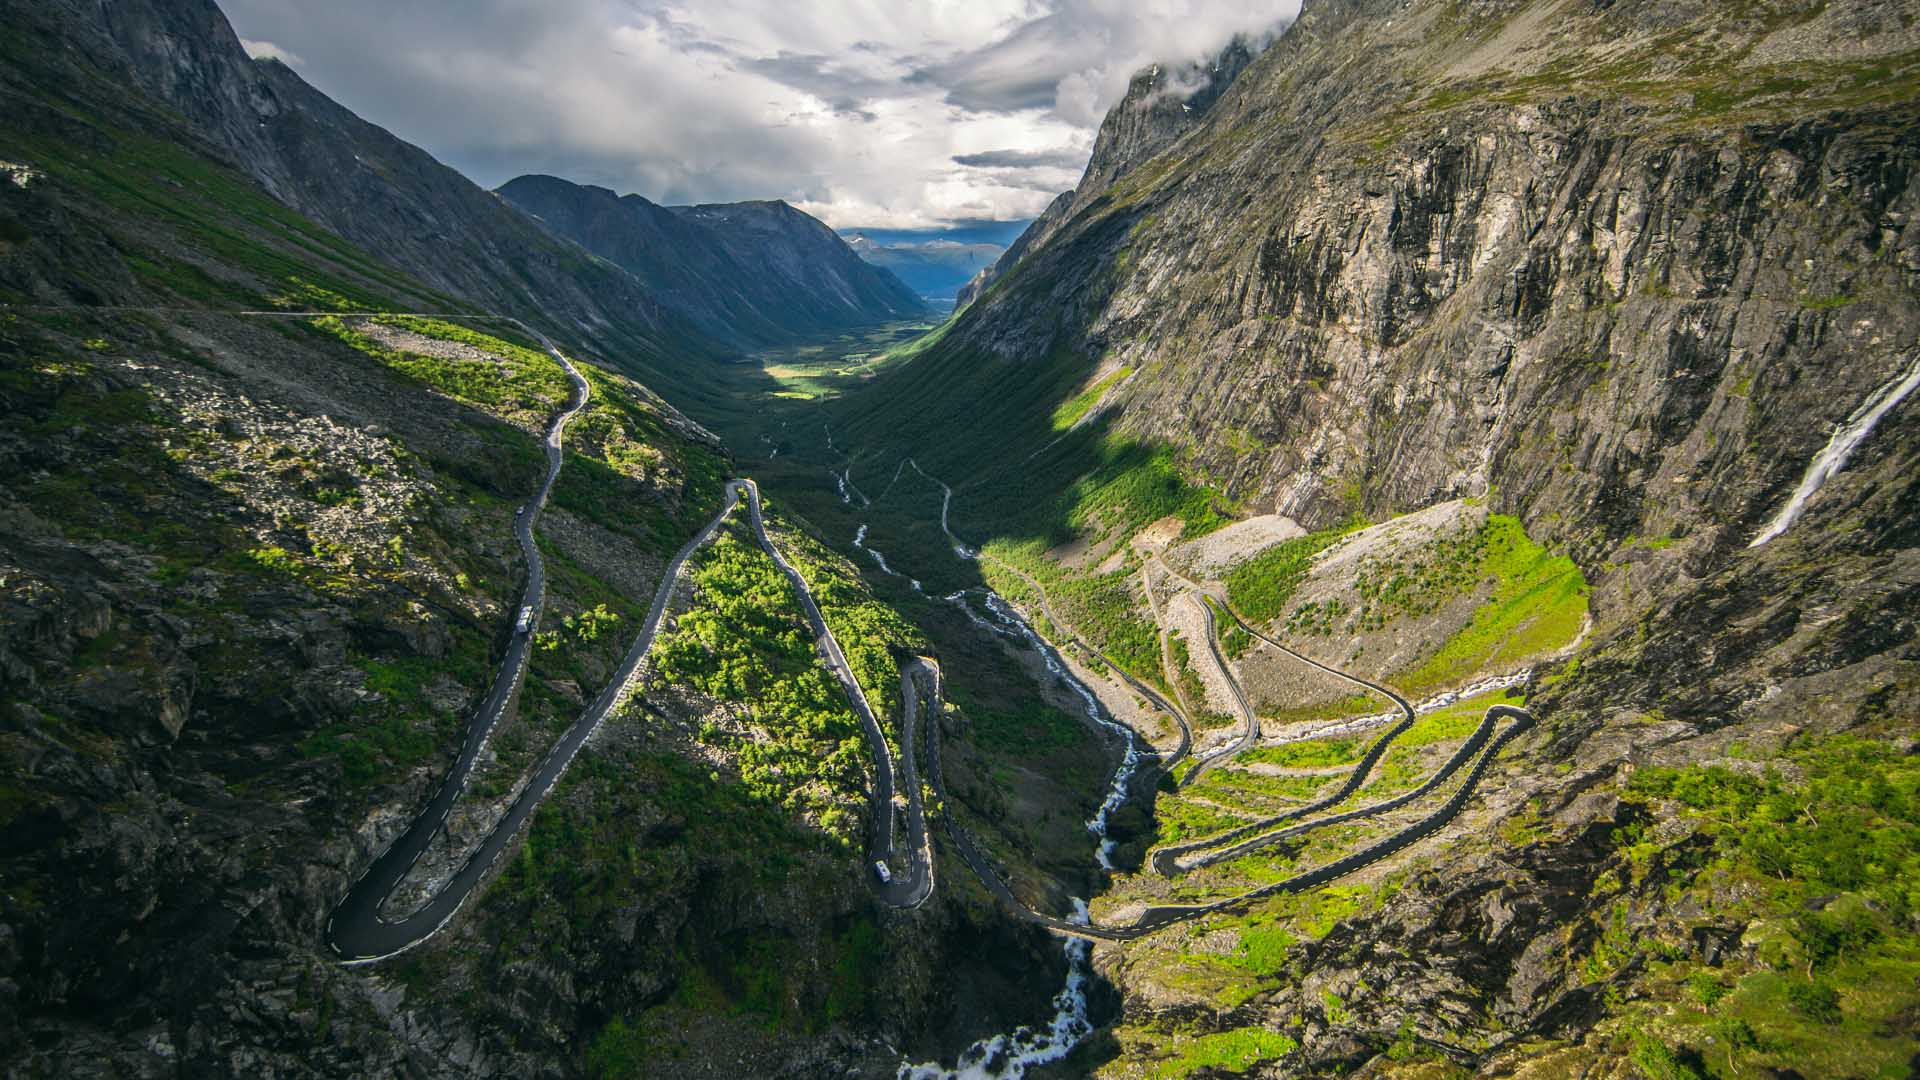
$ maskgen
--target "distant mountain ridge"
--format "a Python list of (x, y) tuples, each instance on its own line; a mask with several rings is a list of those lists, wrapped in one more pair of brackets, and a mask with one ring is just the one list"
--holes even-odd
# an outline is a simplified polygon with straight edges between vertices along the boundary
[(860, 232), (846, 235), (847, 245), (864, 260), (891, 271), (923, 298), (939, 304), (952, 303), (961, 289), (977, 273), (994, 262), (1006, 248), (1004, 244), (964, 241), (937, 238), (914, 242), (884, 242)]
[(210, 0), (127, 0), (108, 5), (52, 0), (45, 4), (3, 4), (9, 31), (44, 64), (62, 68), (58, 80), (84, 111), (115, 108), (111, 89), (96, 85), (96, 70), (143, 91), (180, 113), (212, 147), (287, 206), (435, 287), (488, 309), (542, 321), (562, 332), (586, 325), (634, 362), (651, 364), (722, 353), (626, 273), (587, 258), (431, 155), (339, 105), (279, 61), (251, 59), (223, 14)]
[(735, 347), (755, 347), (803, 336), (925, 315), (926, 307), (913, 290), (884, 268), (866, 263), (825, 224), (781, 201), (665, 207), (636, 194), (621, 196), (610, 190), (541, 174), (517, 177), (496, 190), (502, 200), (544, 223), (551, 232), (622, 268), (647, 284), (664, 304), (712, 338)]

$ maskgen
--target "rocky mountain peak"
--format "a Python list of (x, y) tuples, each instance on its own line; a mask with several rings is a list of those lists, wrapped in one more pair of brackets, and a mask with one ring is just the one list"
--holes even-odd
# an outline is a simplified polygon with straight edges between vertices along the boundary
[(1077, 208), (1144, 162), (1153, 158), (1203, 121), (1222, 97), (1282, 27), (1276, 27), (1272, 33), (1258, 37), (1238, 36), (1211, 58), (1151, 65), (1133, 76), (1126, 95), (1103, 119), (1087, 169), (1076, 188), (1057, 197), (1034, 223), (991, 265), (981, 270), (959, 293), (957, 307), (965, 307), (1022, 258), (1045, 243)]
[(1127, 172), (1152, 157), (1199, 124), (1271, 38), (1236, 37), (1214, 57), (1169, 64), (1155, 64), (1133, 76), (1126, 95), (1103, 119), (1086, 172), (1075, 193), (1084, 193), (1105, 188)]

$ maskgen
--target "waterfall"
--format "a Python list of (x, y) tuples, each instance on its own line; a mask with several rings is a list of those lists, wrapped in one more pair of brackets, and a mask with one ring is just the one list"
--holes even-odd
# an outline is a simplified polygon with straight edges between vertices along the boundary
[(1821, 487), (1844, 467), (1851, 453), (1871, 432), (1879, 420), (1896, 406), (1920, 384), (1920, 356), (1916, 356), (1913, 364), (1906, 372), (1878, 388), (1833, 433), (1828, 443), (1812, 460), (1800, 483), (1780, 510), (1750, 544), (1749, 548), (1757, 548), (1785, 532), (1800, 516), (1806, 504)]
[[(955, 1068), (949, 1071), (936, 1064), (902, 1065), (897, 1072), (898, 1080), (1015, 1080), (1024, 1076), (1028, 1067), (1060, 1061), (1093, 1030), (1086, 991), (1091, 978), (1091, 941), (1069, 936), (1062, 945), (1070, 967), (1065, 987), (1054, 997), (1055, 1016), (1045, 1029), (1026, 1027), (975, 1042), (961, 1054)], [(1090, 920), (1086, 902), (1075, 896), (1070, 921), (1084, 924)]]

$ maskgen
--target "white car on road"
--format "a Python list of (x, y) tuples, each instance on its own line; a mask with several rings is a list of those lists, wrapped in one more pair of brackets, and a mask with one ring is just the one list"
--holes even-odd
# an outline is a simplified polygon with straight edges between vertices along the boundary
[(873, 864), (873, 868), (877, 877), (882, 884), (890, 884), (892, 879), (891, 873), (888, 867), (884, 861), (876, 860)]
[(527, 633), (532, 629), (534, 620), (534, 610), (530, 605), (522, 608), (517, 621), (516, 628), (516, 633)]

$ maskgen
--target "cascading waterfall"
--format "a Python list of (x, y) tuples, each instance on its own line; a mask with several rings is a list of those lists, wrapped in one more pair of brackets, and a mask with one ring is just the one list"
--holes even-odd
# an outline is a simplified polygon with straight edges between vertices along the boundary
[(1834, 475), (1843, 469), (1850, 455), (1871, 432), (1880, 419), (1894, 408), (1920, 384), (1920, 355), (1916, 355), (1911, 367), (1904, 373), (1878, 388), (1835, 430), (1826, 446), (1813, 458), (1800, 483), (1776, 515), (1749, 544), (1749, 548), (1757, 548), (1782, 534), (1794, 524), (1813, 495)]
[[(967, 600), (967, 590), (960, 590), (942, 598), (956, 605), (975, 625), (999, 636), (1016, 638), (1020, 636), (1015, 632), (983, 618), (975, 612)], [(990, 591), (982, 588), (982, 593)]]
[[(1130, 727), (1109, 718), (1090, 689), (1074, 677), (1059, 654), (993, 590), (984, 589), (985, 602), (989, 610), (1005, 624), (1014, 628), (1042, 658), (1049, 671), (1080, 697), (1090, 722), (1123, 738), (1126, 749), (1107, 796), (1087, 828), (1101, 840), (1096, 856), (1100, 866), (1111, 873), (1118, 868), (1110, 861), (1117, 844), (1109, 838), (1108, 825), (1111, 815), (1125, 803), (1131, 781), (1143, 756), (1136, 735)], [(967, 560), (979, 560), (982, 554), (954, 534), (950, 527), (950, 510), (953, 493), (950, 486), (922, 470), (912, 458), (905, 458), (902, 463), (942, 490), (941, 528), (956, 555)]]
[[(1092, 976), (1090, 959), (1092, 942), (1069, 936), (1063, 946), (1069, 968), (1065, 986), (1054, 997), (1055, 1014), (1049, 1026), (1041, 1031), (1026, 1027), (975, 1042), (961, 1053), (954, 1069), (944, 1069), (937, 1064), (901, 1065), (896, 1080), (1017, 1080), (1025, 1075), (1027, 1068), (1059, 1061), (1068, 1055), (1093, 1029), (1086, 990)], [(1070, 921), (1085, 924), (1091, 920), (1086, 902), (1075, 896)]]
[[(1090, 941), (1070, 937), (1062, 945), (1069, 964), (1066, 984), (1053, 1000), (1056, 1015), (1044, 1030), (1024, 1027), (975, 1042), (962, 1053), (951, 1071), (933, 1063), (900, 1065), (897, 1080), (1019, 1080), (1029, 1067), (1061, 1060), (1093, 1031), (1086, 990), (1092, 978)], [(1109, 819), (1126, 801), (1132, 781), (1144, 756), (1133, 729), (1108, 717), (1093, 692), (1074, 676), (1056, 650), (991, 588), (979, 587), (987, 609), (1001, 625), (997, 626), (979, 616), (968, 602), (966, 589), (945, 596), (977, 624), (1000, 635), (1021, 639), (1040, 656), (1048, 671), (1081, 698), (1088, 721), (1124, 740), (1125, 751), (1101, 806), (1086, 825), (1099, 842), (1095, 857), (1103, 870), (1116, 871), (1112, 858), (1117, 846), (1109, 835)], [(903, 460), (881, 495), (883, 499), (907, 466), (943, 491), (941, 526), (957, 557), (978, 561), (980, 552), (955, 536), (949, 527), (952, 489), (908, 459)], [(864, 545), (868, 525), (862, 523), (855, 532), (854, 547), (866, 552), (885, 573), (900, 577), (879, 552)], [(1083, 924), (1091, 921), (1086, 901), (1075, 897), (1070, 921)], [(909, 578), (917, 592), (922, 584)]]

